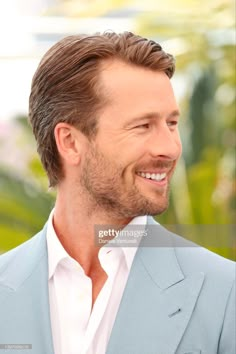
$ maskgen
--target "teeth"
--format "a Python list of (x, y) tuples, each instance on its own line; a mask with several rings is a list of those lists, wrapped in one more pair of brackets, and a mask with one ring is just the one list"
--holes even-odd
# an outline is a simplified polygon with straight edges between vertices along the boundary
[(163, 180), (166, 176), (166, 173), (156, 174), (155, 173), (149, 174), (151, 173), (138, 172), (138, 175), (142, 176), (144, 178), (150, 179), (154, 180), (159, 181)]

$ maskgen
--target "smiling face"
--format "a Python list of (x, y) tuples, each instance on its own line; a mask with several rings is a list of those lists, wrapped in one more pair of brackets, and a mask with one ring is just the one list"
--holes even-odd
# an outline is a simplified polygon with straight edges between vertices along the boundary
[(86, 155), (83, 159), (81, 165), (80, 183), (92, 203), (115, 217), (124, 218), (132, 218), (139, 215), (156, 215), (165, 211), (168, 206), (168, 195), (170, 180), (181, 153), (181, 144), (178, 131), (178, 123), (179, 113), (169, 78), (164, 72), (151, 70), (131, 65), (118, 61), (104, 62), (100, 76), (101, 84), (104, 90), (103, 94), (108, 98), (108, 102), (99, 117), (98, 131), (96, 136), (89, 146)]

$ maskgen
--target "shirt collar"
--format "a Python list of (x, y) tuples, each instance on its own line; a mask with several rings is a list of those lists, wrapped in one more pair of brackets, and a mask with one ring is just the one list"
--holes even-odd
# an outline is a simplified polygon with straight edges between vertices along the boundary
[[(49, 279), (53, 276), (56, 270), (57, 266), (62, 260), (66, 260), (74, 266), (78, 267), (78, 262), (73, 259), (66, 251), (62, 245), (56, 234), (53, 224), (53, 220), (54, 208), (50, 214), (48, 220), (47, 232), (46, 237), (47, 241), (48, 255)], [(117, 252), (118, 254), (123, 253), (125, 257), (126, 263), (128, 270), (130, 270), (135, 255), (141, 238), (139, 237), (136, 242), (134, 247), (127, 245), (121, 243), (121, 246), (116, 245), (114, 248), (112, 244), (107, 244), (105, 247), (107, 253), (107, 247), (110, 247), (114, 252), (117, 248), (123, 252)], [(125, 228), (121, 231), (129, 230), (131, 226), (135, 228), (138, 227), (139, 232), (145, 229), (147, 222), (147, 215), (135, 217), (127, 226), (126, 224)], [(103, 253), (104, 246), (103, 246), (98, 253)]]
[(46, 239), (47, 239), (48, 256), (49, 278), (50, 279), (54, 274), (56, 270), (57, 266), (62, 260), (67, 259), (71, 262), (75, 264), (77, 264), (77, 263), (66, 251), (59, 240), (54, 229), (53, 223), (53, 219), (54, 209), (53, 209), (50, 214), (48, 219)]
[(127, 266), (129, 270), (130, 270), (134, 258), (140, 242), (141, 240), (141, 235), (144, 230), (145, 230), (147, 223), (147, 216), (145, 215), (141, 216), (139, 216), (132, 219), (130, 222), (123, 230), (131, 230), (133, 229), (138, 232), (140, 236), (135, 238), (136, 242), (134, 247), (128, 246), (130, 245), (125, 246), (125, 243), (122, 247), (125, 257)]

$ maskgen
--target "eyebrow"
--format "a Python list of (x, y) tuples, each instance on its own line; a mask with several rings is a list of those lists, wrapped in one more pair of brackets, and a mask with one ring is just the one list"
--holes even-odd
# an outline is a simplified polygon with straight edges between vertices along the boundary
[[(132, 123), (136, 123), (140, 121), (142, 121), (146, 119), (151, 119), (156, 118), (160, 119), (161, 117), (160, 113), (156, 112), (147, 112), (149, 113), (145, 113), (139, 116), (129, 120), (130, 121), (126, 123), (129, 125)], [(168, 115), (167, 119), (175, 118), (180, 116), (180, 111), (177, 109), (176, 109)]]

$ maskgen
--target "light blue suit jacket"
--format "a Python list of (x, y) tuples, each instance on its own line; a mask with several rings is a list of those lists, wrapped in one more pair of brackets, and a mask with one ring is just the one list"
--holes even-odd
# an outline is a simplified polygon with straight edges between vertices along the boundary
[[(155, 225), (155, 232), (150, 232), (149, 247), (140, 247), (136, 254), (115, 322), (107, 349), (107, 354), (235, 354), (235, 263), (214, 254), (202, 248), (184, 244), (179, 236), (172, 234), (161, 226)], [(45, 227), (42, 231), (27, 242), (0, 257), (0, 349), (2, 344), (32, 344), (32, 349), (18, 350), (14, 349), (6, 350), (7, 354), (54, 354), (49, 313), (48, 280), (48, 265)], [(150, 241), (160, 239), (159, 246), (154, 247)], [(148, 225), (154, 225), (155, 221), (148, 216)]]

